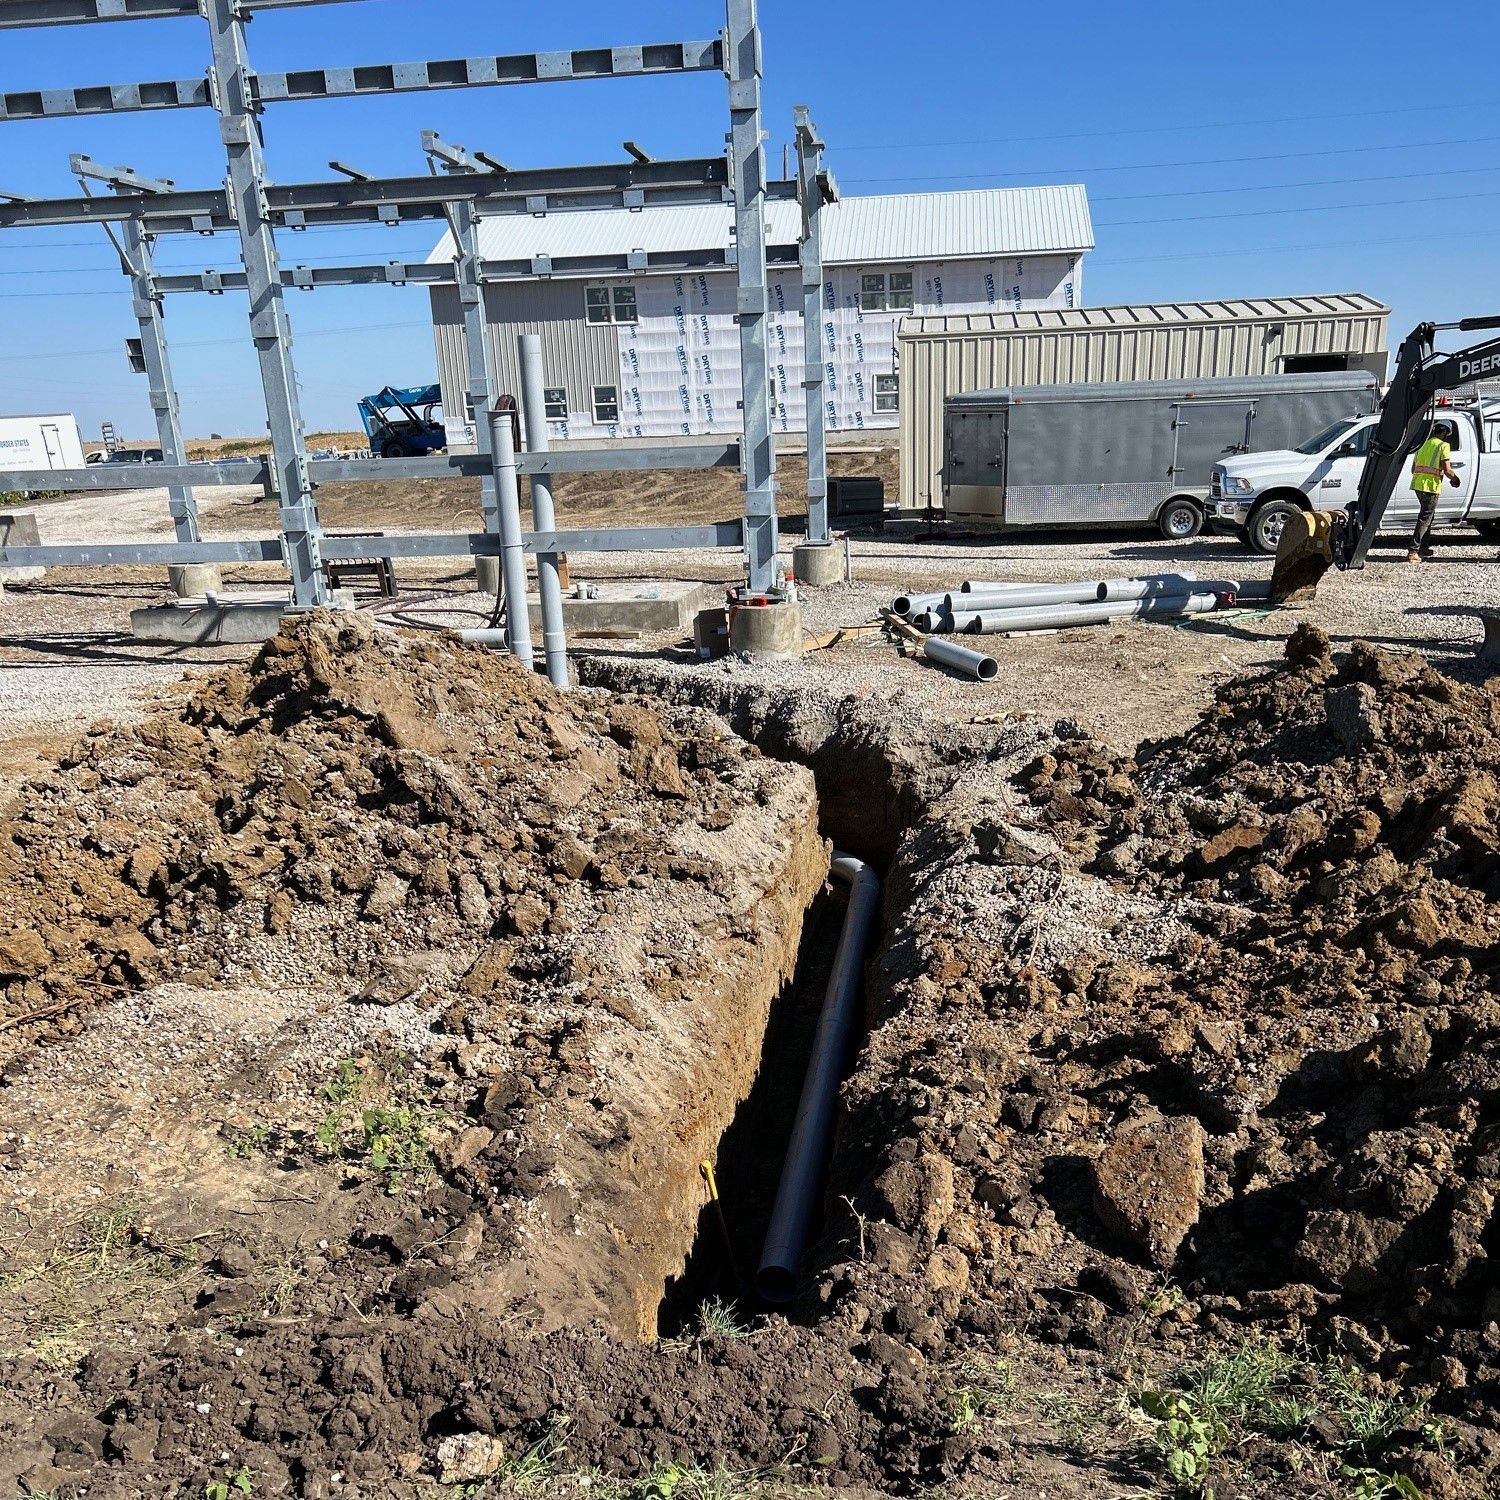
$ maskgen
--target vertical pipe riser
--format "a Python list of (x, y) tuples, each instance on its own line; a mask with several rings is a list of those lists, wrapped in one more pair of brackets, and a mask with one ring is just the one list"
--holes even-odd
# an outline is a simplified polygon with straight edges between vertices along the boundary
[(488, 415), (494, 454), (493, 465), (497, 491), (502, 575), (507, 603), (506, 617), (507, 635), (512, 655), (529, 670), (534, 664), (527, 600), (525, 559), (519, 501), (519, 490), (510, 413), (492, 408)]
[(796, 120), (799, 126), (798, 141), (799, 194), (802, 203), (803, 233), (800, 250), (800, 265), (803, 287), (805, 425), (807, 448), (807, 540), (823, 544), (831, 540), (827, 493), (827, 438), (822, 341), (823, 266), (821, 244), (822, 195), (818, 177), (822, 164), (821, 153), (806, 137), (800, 127), (811, 122), (800, 109)]
[[(544, 553), (537, 555), (538, 591), (543, 630), (544, 657), (549, 682), (565, 691), (569, 686), (565, 632), (558, 554)], [(545, 408), (545, 375), (539, 334), (521, 335), (519, 345), (523, 413), (528, 451), (535, 453), (548, 452), (550, 445)], [(550, 478), (534, 474), (530, 479), (534, 528), (539, 532), (552, 532), (557, 525)]]

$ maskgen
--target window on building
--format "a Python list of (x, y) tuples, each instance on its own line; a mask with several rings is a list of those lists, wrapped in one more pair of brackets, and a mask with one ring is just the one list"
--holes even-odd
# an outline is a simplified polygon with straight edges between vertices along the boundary
[(613, 299), (614, 321), (620, 324), (634, 324), (638, 322), (638, 309), (635, 289), (633, 285), (613, 287)]
[(636, 324), (639, 319), (636, 292), (633, 285), (618, 285), (614, 286), (590, 286), (586, 288), (586, 320), (592, 324)]
[(619, 417), (618, 388), (613, 386), (594, 386), (593, 391), (593, 414), (595, 422), (602, 425), (618, 423)]
[(567, 391), (562, 388), (545, 388), (544, 393), (544, 406), (546, 418), (550, 420), (565, 420), (568, 416)]
[(894, 311), (910, 311), (913, 307), (913, 274), (909, 272), (891, 272), (888, 278), (888, 308)]
[(878, 311), (885, 310), (887, 303), (886, 276), (882, 273), (864, 273), (861, 278), (860, 306), (863, 311)]
[(899, 411), (899, 374), (886, 374), (874, 376), (874, 411), (879, 412), (895, 413)]
[(609, 287), (586, 287), (586, 311), (587, 321), (591, 324), (607, 324), (612, 321), (610, 295)]

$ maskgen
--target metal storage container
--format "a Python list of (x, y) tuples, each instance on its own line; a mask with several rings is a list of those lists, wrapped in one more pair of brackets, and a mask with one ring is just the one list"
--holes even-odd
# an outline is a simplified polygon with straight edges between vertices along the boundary
[(905, 319), (900, 335), (901, 507), (911, 509), (941, 504), (944, 402), (959, 393), (1045, 384), (1168, 380), (1197, 382), (1203, 379), (1339, 371), (1386, 377), (1389, 308), (1362, 293), (1260, 299), (915, 316)]

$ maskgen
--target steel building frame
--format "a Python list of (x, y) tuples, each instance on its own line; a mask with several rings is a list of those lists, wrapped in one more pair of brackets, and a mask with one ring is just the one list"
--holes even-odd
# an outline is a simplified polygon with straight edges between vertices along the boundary
[[(306, 453), (284, 292), (319, 285), (460, 281), (461, 293), (494, 281), (606, 268), (534, 258), (528, 263), (481, 263), (472, 233), (453, 267), (389, 265), (323, 270), (283, 268), (274, 232), (317, 224), (447, 218), (457, 228), (482, 213), (532, 214), (602, 207), (733, 200), (736, 243), (726, 256), (626, 256), (624, 270), (733, 265), (737, 272), (744, 420), (744, 443), (517, 454), (514, 471), (529, 474), (740, 465), (745, 487), (744, 521), (708, 526), (536, 532), (522, 539), (527, 552), (607, 551), (744, 546), (750, 588), (765, 590), (774, 580), (777, 528), (766, 340), (765, 207), (768, 196), (795, 197), (796, 184), (767, 184), (762, 130), (760, 37), (755, 0), (726, 0), (727, 26), (717, 40), (279, 74), (255, 74), (245, 39), (251, 12), (333, 0), (0, 0), (0, 29), (199, 14), (209, 25), (213, 62), (206, 79), (0, 94), (0, 121), (199, 105), (216, 109), (230, 171), (224, 191), (187, 191), (119, 169), (95, 170), (115, 190), (110, 197), (0, 202), (0, 227), (90, 223), (122, 224), (121, 259), (133, 283), (142, 347), (168, 463), (152, 468), (152, 479), (171, 488), (177, 542), (0, 548), (0, 564), (26, 566), (281, 561), (289, 570), (295, 607), (329, 602), (323, 562), (345, 556), (427, 557), (496, 555), (500, 543), (487, 509), (485, 533), (362, 538), (346, 545), (322, 535), (313, 491), (318, 482), (499, 474), (495, 455), (407, 460), (310, 461)], [(365, 179), (278, 187), (267, 182), (261, 118), (269, 102), (443, 88), (710, 71), (727, 74), (731, 123), (728, 161), (644, 162), (532, 172), (460, 170), (422, 178)], [(270, 464), (183, 463), (160, 304), (168, 292), (247, 290), (271, 436)], [(270, 541), (199, 541), (191, 485), (264, 484), (278, 496), (282, 536)], [(245, 271), (157, 278), (149, 260), (154, 235), (236, 230)], [(82, 470), (0, 472), (0, 489), (138, 489), (140, 468), (105, 464)], [(481, 363), (474, 378), (492, 385)]]

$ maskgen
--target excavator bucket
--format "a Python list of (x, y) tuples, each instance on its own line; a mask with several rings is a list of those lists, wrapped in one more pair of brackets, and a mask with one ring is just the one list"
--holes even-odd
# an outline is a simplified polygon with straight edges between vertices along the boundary
[(1300, 512), (1288, 517), (1278, 545), (1270, 589), (1270, 600), (1275, 605), (1303, 603), (1313, 599), (1318, 584), (1333, 563), (1332, 538), (1335, 518), (1327, 512)]

